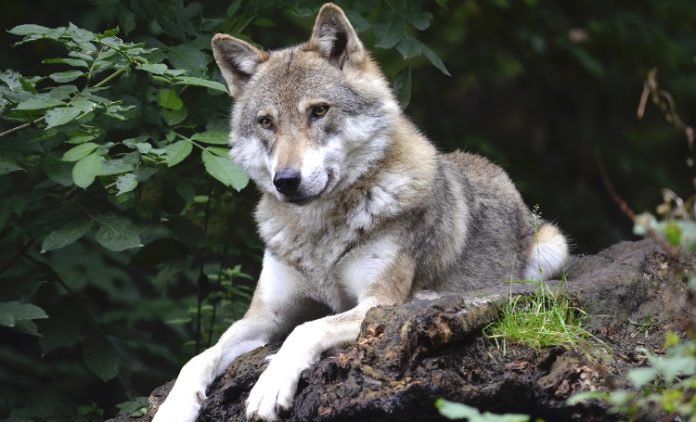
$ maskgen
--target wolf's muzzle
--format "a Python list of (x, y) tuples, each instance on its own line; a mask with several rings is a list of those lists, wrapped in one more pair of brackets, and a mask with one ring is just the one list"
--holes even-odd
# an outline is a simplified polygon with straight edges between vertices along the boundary
[(287, 196), (291, 196), (295, 194), (300, 186), (301, 180), (301, 175), (299, 171), (291, 169), (283, 169), (276, 173), (273, 179), (273, 183), (278, 191), (282, 194)]

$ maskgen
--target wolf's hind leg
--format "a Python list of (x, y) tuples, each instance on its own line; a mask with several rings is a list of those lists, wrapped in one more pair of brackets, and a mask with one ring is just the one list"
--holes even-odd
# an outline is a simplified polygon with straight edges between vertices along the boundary
[(556, 226), (548, 222), (544, 222), (535, 234), (534, 239), (528, 253), (527, 265), (523, 274), (524, 280), (545, 280), (558, 275), (566, 262), (568, 257), (568, 243), (565, 237)]

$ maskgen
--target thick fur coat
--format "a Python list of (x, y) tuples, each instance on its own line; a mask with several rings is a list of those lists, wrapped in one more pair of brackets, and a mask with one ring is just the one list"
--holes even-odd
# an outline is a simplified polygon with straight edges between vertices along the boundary
[(537, 222), (504, 171), (480, 156), (459, 152), (441, 155), (402, 113), (387, 83), (340, 8), (329, 3), (321, 8), (308, 43), (270, 53), (222, 33), (213, 38), (213, 52), (235, 102), (231, 120), (231, 157), (247, 171), (263, 194), (255, 216), (266, 247), (263, 269), (249, 310), (244, 318), (232, 325), (215, 346), (195, 357), (184, 366), (170, 395), (155, 416), (155, 421), (194, 421), (208, 386), (239, 354), (288, 336), (250, 393), (247, 403), (247, 418), (276, 421), (283, 410), (290, 408), (301, 371), (316, 361), (324, 350), (354, 342), (365, 314), (373, 306), (406, 302), (417, 290), (464, 291), (513, 279), (547, 278), (558, 273), (568, 256), (567, 242), (558, 229), (549, 223)]

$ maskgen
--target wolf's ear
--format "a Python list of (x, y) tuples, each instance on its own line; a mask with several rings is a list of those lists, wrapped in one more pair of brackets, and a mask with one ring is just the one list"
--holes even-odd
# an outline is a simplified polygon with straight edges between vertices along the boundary
[(238, 97), (251, 76), (256, 72), (258, 65), (268, 59), (268, 53), (261, 50), (246, 42), (225, 34), (216, 34), (212, 39), (211, 43), (214, 57), (217, 64), (227, 84), (231, 97)]
[(364, 48), (355, 31), (341, 8), (332, 3), (326, 3), (321, 8), (319, 12), (314, 25), (313, 32), (308, 44), (308, 48), (316, 50), (323, 56), (333, 64), (341, 69), (347, 60), (360, 61), (364, 58)]

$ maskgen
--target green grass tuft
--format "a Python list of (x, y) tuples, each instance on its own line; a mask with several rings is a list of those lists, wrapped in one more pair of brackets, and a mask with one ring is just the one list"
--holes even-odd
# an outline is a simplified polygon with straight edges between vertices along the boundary
[[(513, 296), (511, 291), (509, 300), (503, 307), (500, 319), (488, 325), (483, 331), (486, 336), (492, 339), (506, 352), (509, 343), (524, 345), (538, 350), (544, 347), (561, 346), (571, 349), (584, 351), (590, 353), (595, 345), (607, 346), (585, 329), (583, 325), (586, 315), (582, 310), (574, 306), (565, 294), (561, 293), (567, 281), (564, 275), (556, 292), (552, 291), (542, 280), (511, 280), (510, 283), (535, 283), (537, 287), (534, 292), (528, 295)], [(534, 221), (534, 235), (537, 237), (541, 219), (537, 205), (532, 210)], [(543, 270), (539, 268), (540, 275)]]
[(539, 288), (530, 295), (511, 296), (508, 302), (503, 307), (500, 319), (485, 328), (484, 333), (506, 351), (509, 343), (524, 345), (538, 350), (544, 347), (561, 346), (572, 349), (585, 350), (590, 350), (593, 343), (600, 342), (582, 326), (586, 315), (580, 309), (574, 306), (566, 296), (558, 293), (551, 292), (543, 282), (539, 282)]

